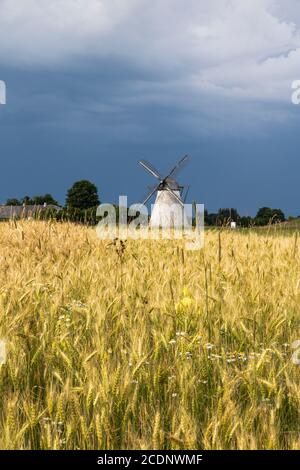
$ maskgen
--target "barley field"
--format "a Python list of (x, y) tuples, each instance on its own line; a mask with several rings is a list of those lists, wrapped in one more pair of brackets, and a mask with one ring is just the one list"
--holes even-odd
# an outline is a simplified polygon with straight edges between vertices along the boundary
[(77, 225), (37, 221), (19, 221), (0, 223), (0, 338), (6, 342), (6, 363), (0, 366), (0, 449), (300, 449), (300, 366), (295, 363), (292, 343), (300, 338), (300, 259), (297, 234), (292, 233), (208, 231), (202, 251), (185, 251), (182, 241), (129, 241), (125, 243), (98, 240), (94, 229)]

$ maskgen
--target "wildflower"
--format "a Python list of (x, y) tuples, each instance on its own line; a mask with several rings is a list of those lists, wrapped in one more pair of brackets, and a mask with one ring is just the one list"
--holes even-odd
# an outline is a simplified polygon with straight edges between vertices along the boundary
[(244, 352), (242, 352), (238, 354), (238, 359), (244, 362), (248, 360), (248, 358)]
[(177, 397), (177, 393), (172, 393), (172, 397), (174, 398)]
[(194, 305), (194, 299), (193, 299), (189, 297), (184, 297), (175, 305), (175, 309), (176, 313), (183, 313), (187, 310)]
[(227, 355), (229, 359), (232, 359), (236, 357), (234, 353), (228, 353)]
[(179, 302), (175, 305), (175, 309), (176, 313), (184, 313), (188, 310), (192, 308), (195, 304), (195, 300), (192, 295), (189, 289), (188, 288), (184, 288), (182, 294), (184, 295), (183, 296)]
[(207, 343), (206, 346), (207, 349), (210, 350), (214, 347), (214, 345), (210, 343)]

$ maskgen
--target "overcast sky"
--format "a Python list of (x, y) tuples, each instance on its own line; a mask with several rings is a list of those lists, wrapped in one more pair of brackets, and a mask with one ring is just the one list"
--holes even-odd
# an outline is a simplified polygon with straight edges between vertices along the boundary
[(184, 153), (190, 154), (191, 161), (178, 180), (191, 185), (190, 198), (206, 205), (209, 211), (228, 206), (237, 207), (242, 214), (255, 214), (257, 208), (265, 205), (282, 208), (287, 214), (300, 215), (300, 187), (298, 180), (300, 169), (300, 106), (291, 104), (292, 82), (300, 79), (300, 0), (0, 0), (0, 80), (5, 80), (7, 87), (7, 104), (0, 107), (0, 202), (5, 202), (6, 198), (49, 192), (62, 203), (69, 186), (77, 179), (88, 178), (97, 184), (103, 202), (117, 201), (118, 194), (128, 194), (130, 203), (140, 201), (153, 181), (136, 163), (143, 157), (165, 172)]

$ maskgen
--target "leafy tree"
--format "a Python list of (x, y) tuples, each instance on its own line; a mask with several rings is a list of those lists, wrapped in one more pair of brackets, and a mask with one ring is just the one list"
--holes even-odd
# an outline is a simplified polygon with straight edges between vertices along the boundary
[(13, 198), (9, 198), (11, 199), (7, 199), (6, 204), (7, 205), (13, 206), (17, 206), (22, 205), (21, 201), (19, 199)]
[(218, 215), (217, 213), (209, 213), (206, 211), (205, 210), (204, 218), (205, 224), (208, 226), (215, 226), (217, 225), (217, 221)]
[(285, 220), (285, 216), (282, 210), (280, 209), (273, 209), (272, 212), (272, 218), (275, 223), (282, 222), (286, 221)]
[(44, 195), (42, 195), (34, 196), (31, 201), (32, 201), (31, 203), (35, 205), (42, 205), (46, 203), (47, 205), (51, 204), (54, 205), (58, 205), (58, 202), (53, 198), (51, 194), (47, 193)]
[(49, 204), (58, 205), (58, 202), (53, 198), (51, 194), (47, 193), (44, 195), (38, 195), (33, 197), (29, 197), (28, 195), (24, 196), (21, 200), (15, 198), (11, 198), (6, 201), (6, 205), (11, 205), (15, 206), (24, 204), (29, 205), (43, 205), (44, 203)]
[(253, 219), (249, 216), (242, 216), (241, 218), (240, 216), (239, 222), (240, 226), (245, 228), (250, 227), (253, 225)]
[(31, 205), (32, 203), (32, 199), (28, 196), (27, 195), (25, 196), (21, 199), (21, 204)]
[(98, 195), (97, 187), (92, 183), (86, 180), (82, 180), (74, 183), (72, 187), (68, 190), (66, 200), (66, 204), (67, 208), (86, 209), (92, 208), (98, 206), (100, 203)]
[(233, 221), (237, 222), (240, 216), (235, 208), (220, 208), (218, 214), (217, 218), (219, 224), (222, 225), (226, 224), (232, 221)]
[(261, 226), (275, 223), (282, 222), (285, 220), (285, 216), (282, 210), (278, 209), (272, 209), (268, 207), (263, 207), (258, 210), (255, 219), (256, 226), (257, 225)]
[(261, 225), (259, 226), (266, 225), (271, 221), (272, 217), (272, 209), (268, 207), (263, 207), (258, 210), (258, 211), (255, 218), (256, 225)]

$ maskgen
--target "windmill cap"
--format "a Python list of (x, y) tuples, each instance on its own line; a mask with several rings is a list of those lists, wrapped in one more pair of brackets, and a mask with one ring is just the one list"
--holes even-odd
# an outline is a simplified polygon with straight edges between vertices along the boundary
[(178, 191), (180, 188), (179, 184), (173, 179), (172, 178), (168, 178), (165, 180), (166, 181), (161, 183), (158, 189), (161, 190), (165, 189), (166, 183), (167, 183), (169, 189)]

